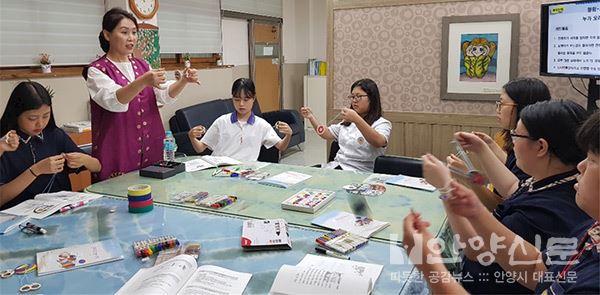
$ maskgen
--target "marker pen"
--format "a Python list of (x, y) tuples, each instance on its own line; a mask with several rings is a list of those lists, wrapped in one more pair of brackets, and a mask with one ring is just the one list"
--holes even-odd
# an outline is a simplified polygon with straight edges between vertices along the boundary
[(333, 251), (329, 250), (319, 247), (315, 247), (315, 251), (318, 253), (327, 255), (328, 256), (340, 259), (346, 260), (350, 260), (350, 257), (342, 254), (337, 253)]

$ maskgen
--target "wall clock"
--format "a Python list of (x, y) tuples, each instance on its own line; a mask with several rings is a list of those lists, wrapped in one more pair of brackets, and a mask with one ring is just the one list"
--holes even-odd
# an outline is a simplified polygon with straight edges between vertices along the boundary
[(140, 19), (152, 19), (158, 10), (159, 6), (159, 0), (129, 0), (129, 4), (130, 8), (135, 15)]

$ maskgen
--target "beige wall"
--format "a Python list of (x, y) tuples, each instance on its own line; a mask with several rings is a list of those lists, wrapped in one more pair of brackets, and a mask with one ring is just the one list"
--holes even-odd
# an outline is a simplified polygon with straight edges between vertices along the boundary
[(327, 2), (322, 0), (283, 0), (283, 53), (284, 57), (283, 72), (283, 108), (299, 110), (303, 103), (303, 76), (308, 74), (308, 66), (307, 62), (309, 58), (317, 58), (322, 60), (326, 60), (327, 37)]
[(307, 63), (287, 63), (283, 65), (283, 108), (288, 109), (292, 109), (299, 110), (303, 103), (303, 76), (307, 74), (308, 70), (307, 67), (308, 67)]
[[(239, 77), (248, 77), (248, 67), (246, 66), (228, 68), (200, 70), (199, 75), (201, 85), (189, 84), (179, 96), (177, 101), (161, 108), (161, 116), (163, 121), (163, 125), (168, 129), (168, 121), (177, 109), (213, 99), (230, 97), (231, 85), (233, 81)], [(58, 126), (68, 122), (84, 120), (88, 120), (88, 106), (89, 96), (83, 78), (79, 77), (69, 77), (65, 78), (52, 78), (33, 80), (50, 87), (56, 92), (53, 101), (53, 109)], [(21, 80), (10, 80), (6, 81), (0, 81), (0, 110), (4, 111), (7, 101), (14, 86), (18, 84)], [(173, 79), (173, 74), (171, 71), (168, 76)]]
[[(333, 14), (333, 62), (335, 67), (333, 81), (333, 107), (338, 108), (344, 105), (344, 99), (348, 92), (348, 87), (358, 78), (369, 77), (376, 81), (381, 91), (383, 110), (399, 112), (450, 113), (488, 115), (494, 115), (494, 102), (450, 101), (440, 99), (440, 79), (442, 16), (453, 16), (520, 13), (520, 30), (518, 76), (538, 77), (539, 66), (540, 4), (551, 1), (543, 0), (487, 0), (428, 4), (404, 5), (372, 8), (344, 9), (335, 10)], [(585, 104), (584, 98), (573, 90), (567, 78), (543, 77), (555, 98), (567, 98)]]

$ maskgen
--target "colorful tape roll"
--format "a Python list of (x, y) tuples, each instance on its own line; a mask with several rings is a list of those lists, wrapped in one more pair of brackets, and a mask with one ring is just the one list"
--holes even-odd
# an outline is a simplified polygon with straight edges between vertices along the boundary
[(130, 213), (143, 213), (148, 212), (153, 210), (153, 199), (151, 193), (151, 186), (146, 184), (139, 184), (128, 187), (128, 198), (129, 204), (128, 208)]

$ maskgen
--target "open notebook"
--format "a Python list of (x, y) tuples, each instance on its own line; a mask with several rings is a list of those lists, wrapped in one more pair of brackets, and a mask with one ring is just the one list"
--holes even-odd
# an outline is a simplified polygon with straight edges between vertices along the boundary
[(271, 287), (270, 294), (370, 294), (383, 268), (382, 264), (380, 265), (307, 254), (303, 260), (295, 266), (287, 265), (283, 265), (280, 269)]
[(195, 258), (189, 255), (182, 254), (153, 267), (141, 269), (117, 291), (116, 295), (135, 294), (242, 294), (253, 274), (234, 271), (220, 267), (209, 265), (198, 266)]
[(199, 158), (191, 160), (184, 162), (185, 164), (186, 172), (191, 172), (196, 171), (223, 166), (236, 165), (242, 164), (243, 163), (230, 157), (222, 156), (214, 156), (206, 155)]

